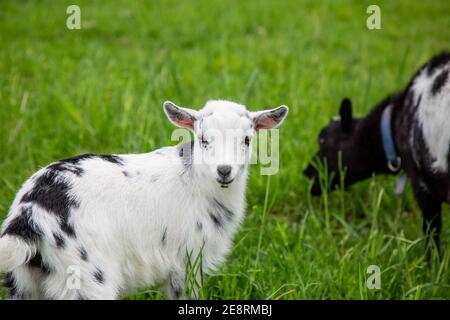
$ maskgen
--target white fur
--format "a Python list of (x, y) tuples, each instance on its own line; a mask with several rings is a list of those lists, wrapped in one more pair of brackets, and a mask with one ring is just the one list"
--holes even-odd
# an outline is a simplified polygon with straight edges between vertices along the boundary
[(19, 238), (7, 235), (4, 235), (0, 240), (0, 257), (1, 265), (3, 270), (12, 270), (27, 262), (35, 253), (35, 247), (28, 244)]
[(432, 168), (438, 172), (447, 172), (448, 168), (448, 160), (450, 144), (450, 83), (449, 79), (444, 86), (436, 95), (432, 94), (431, 90), (434, 80), (445, 68), (450, 72), (450, 64), (439, 67), (430, 75), (428, 75), (428, 68), (423, 69), (419, 75), (415, 79), (411, 89), (414, 95), (414, 104), (416, 105), (420, 96), (422, 96), (416, 113), (419, 122), (422, 128), (423, 135), (429, 151), (434, 160)]
[[(71, 209), (69, 222), (75, 230), (76, 237), (70, 237), (61, 232), (57, 217), (35, 204), (19, 202), (23, 195), (34, 188), (35, 180), (50, 169), (41, 169), (27, 181), (17, 195), (3, 226), (3, 231), (21, 211), (22, 205), (32, 206), (32, 219), (42, 232), (42, 239), (35, 245), (44, 262), (52, 271), (47, 275), (24, 264), (34, 252), (34, 248), (18, 238), (5, 235), (0, 239), (0, 270), (13, 272), (18, 290), (29, 298), (76, 299), (82, 297), (93, 299), (117, 299), (119, 295), (145, 286), (162, 285), (169, 297), (178, 298), (173, 289), (183, 289), (186, 267), (186, 252), (195, 260), (202, 249), (202, 270), (209, 274), (223, 263), (232, 245), (232, 239), (244, 216), (247, 173), (247, 163), (240, 165), (232, 163), (227, 155), (228, 146), (216, 144), (218, 163), (225, 162), (233, 166), (233, 182), (226, 188), (217, 181), (217, 164), (194, 164), (188, 170), (179, 154), (179, 147), (166, 147), (150, 153), (120, 155), (122, 166), (99, 158), (84, 159), (78, 166), (84, 170), (81, 176), (68, 171), (61, 172), (59, 179), (71, 185), (70, 194), (80, 205)], [(243, 137), (254, 134), (251, 125), (252, 114), (243, 106), (225, 101), (208, 102), (202, 111), (186, 110), (202, 121), (202, 128), (195, 127), (194, 158), (206, 151), (201, 148), (198, 135), (207, 127), (224, 132), (228, 129), (239, 129)], [(217, 226), (209, 215), (219, 208), (217, 202), (234, 214), (231, 218), (221, 217), (223, 225)], [(54, 236), (55, 232), (64, 235), (65, 248), (57, 248)], [(79, 272), (80, 286), (74, 289), (67, 285)], [(97, 270), (101, 270), (104, 278), (103, 284), (96, 281), (94, 275)], [(80, 257), (80, 248), (84, 248), (89, 256), (86, 262)], [(249, 150), (241, 148), (248, 160)], [(76, 273), (70, 274), (74, 266)]]

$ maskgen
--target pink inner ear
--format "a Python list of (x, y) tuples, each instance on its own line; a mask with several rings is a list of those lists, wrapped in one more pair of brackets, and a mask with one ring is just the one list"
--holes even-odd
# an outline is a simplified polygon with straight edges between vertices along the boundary
[(265, 116), (263, 116), (258, 119), (257, 118), (256, 126), (255, 130), (264, 129), (268, 129), (272, 128), (276, 126), (276, 122), (273, 119), (273, 118)]
[(190, 118), (183, 118), (185, 119), (181, 119), (177, 121), (178, 124), (183, 127), (193, 129), (193, 120)]

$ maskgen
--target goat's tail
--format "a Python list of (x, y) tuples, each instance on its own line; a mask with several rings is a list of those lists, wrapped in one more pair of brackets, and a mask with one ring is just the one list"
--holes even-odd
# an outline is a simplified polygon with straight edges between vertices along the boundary
[(4, 234), (0, 239), (0, 272), (8, 272), (28, 262), (31, 258), (35, 256), (36, 252), (36, 247), (33, 243), (29, 243), (18, 237), (12, 235)]

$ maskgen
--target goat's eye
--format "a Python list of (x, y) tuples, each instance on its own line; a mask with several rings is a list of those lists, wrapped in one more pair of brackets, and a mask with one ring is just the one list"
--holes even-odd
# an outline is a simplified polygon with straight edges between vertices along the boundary
[(248, 136), (246, 136), (244, 140), (245, 145), (248, 146), (249, 146), (250, 142), (250, 137)]
[(208, 146), (209, 142), (203, 137), (205, 136), (201, 136), (200, 141), (202, 146), (204, 147)]

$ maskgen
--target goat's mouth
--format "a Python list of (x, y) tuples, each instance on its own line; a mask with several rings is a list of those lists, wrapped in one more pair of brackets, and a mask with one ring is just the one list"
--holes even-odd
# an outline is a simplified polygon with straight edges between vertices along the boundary
[(233, 179), (224, 180), (219, 178), (215, 180), (220, 184), (221, 188), (228, 188), (228, 186), (234, 181), (234, 177)]

